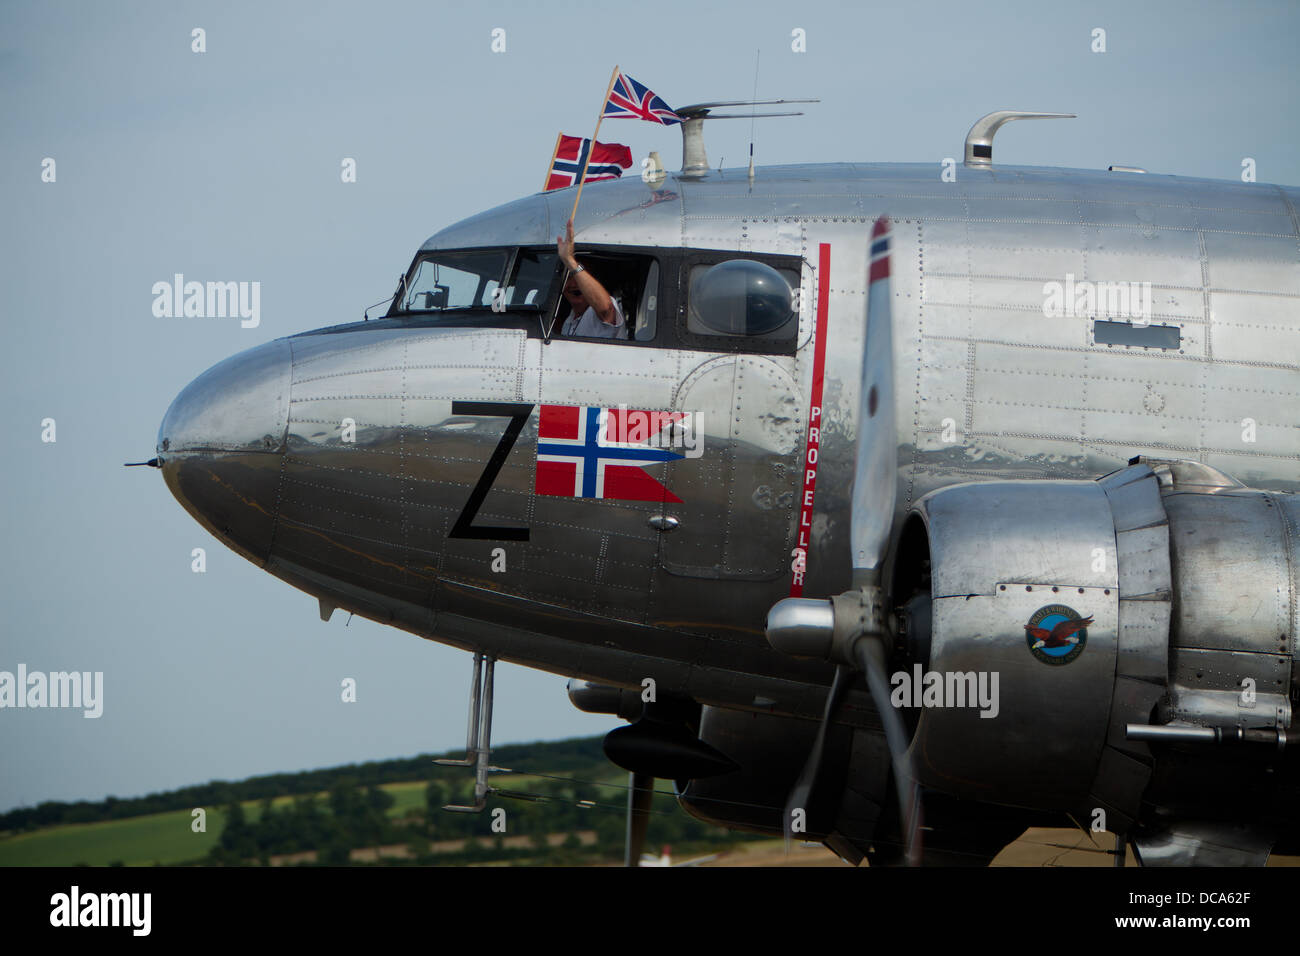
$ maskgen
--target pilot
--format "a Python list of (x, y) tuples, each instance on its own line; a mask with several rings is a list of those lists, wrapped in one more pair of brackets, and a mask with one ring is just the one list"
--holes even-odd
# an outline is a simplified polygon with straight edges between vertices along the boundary
[(609, 294), (601, 283), (574, 256), (573, 220), (567, 222), (565, 235), (557, 238), (558, 255), (569, 271), (562, 293), (573, 311), (562, 327), (562, 335), (581, 337), (625, 337), (626, 321), (619, 304)]

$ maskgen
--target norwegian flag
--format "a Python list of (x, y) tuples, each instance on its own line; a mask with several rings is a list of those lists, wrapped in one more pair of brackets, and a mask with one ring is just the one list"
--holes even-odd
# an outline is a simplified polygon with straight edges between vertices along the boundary
[(609, 94), (602, 116), (610, 118), (636, 118), (665, 125), (681, 124), (681, 120), (665, 101), (652, 91), (625, 74), (620, 73)]
[(630, 149), (625, 145), (594, 142), (590, 139), (561, 134), (557, 138), (557, 143), (544, 191), (548, 191), (576, 185), (586, 162), (587, 170), (584, 182), (620, 178), (623, 170), (632, 167), (633, 161)]
[(645, 443), (665, 427), (684, 418), (681, 412), (635, 411), (620, 407), (615, 409), (544, 404), (540, 407), (538, 433), (535, 490), (538, 495), (630, 501), (681, 502), (673, 493), (643, 470), (647, 465), (679, 459), (685, 456), (663, 449), (650, 447)]

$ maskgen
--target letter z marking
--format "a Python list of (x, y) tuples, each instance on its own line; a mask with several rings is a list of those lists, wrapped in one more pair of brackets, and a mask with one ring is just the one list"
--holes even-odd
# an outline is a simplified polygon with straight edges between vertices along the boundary
[(531, 415), (535, 405), (528, 403), (510, 403), (454, 401), (452, 405), (452, 415), (507, 417), (511, 419), (463, 509), (448, 535), (448, 538), (529, 541), (529, 529), (497, 526), (474, 526), (472, 523), (525, 424)]

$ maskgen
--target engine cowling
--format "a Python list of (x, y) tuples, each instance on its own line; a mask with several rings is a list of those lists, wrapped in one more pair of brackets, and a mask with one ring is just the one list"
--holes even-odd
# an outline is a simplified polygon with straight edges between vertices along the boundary
[[(936, 690), (929, 702), (910, 690), (916, 725), (911, 750), (921, 782), (961, 798), (1065, 811), (1086, 822), (1101, 808), (1113, 833), (1128, 831), (1151, 776), (1152, 758), (1148, 745), (1127, 735), (1130, 723), (1284, 731), (1290, 724), (1300, 582), (1300, 503), (1295, 496), (1249, 489), (1203, 464), (1138, 459), (1132, 466), (1095, 481), (1012, 481), (957, 485), (934, 491), (916, 504), (899, 539), (890, 587), (896, 605), (927, 603), (928, 628), (914, 625), (905, 637), (916, 679)], [(957, 700), (981, 681), (996, 688), (996, 709)]]

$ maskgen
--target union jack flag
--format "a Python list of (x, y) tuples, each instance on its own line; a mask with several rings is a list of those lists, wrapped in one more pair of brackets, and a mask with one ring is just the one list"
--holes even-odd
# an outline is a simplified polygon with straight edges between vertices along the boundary
[(538, 495), (630, 501), (681, 502), (671, 491), (644, 471), (645, 466), (679, 459), (685, 456), (667, 450), (648, 446), (645, 442), (665, 427), (683, 418), (683, 413), (631, 411), (622, 407), (614, 409), (542, 404), (539, 415), (535, 489)]
[(576, 185), (585, 162), (588, 170), (583, 182), (620, 178), (623, 170), (632, 167), (633, 161), (630, 149), (625, 145), (594, 142), (589, 139), (565, 135), (561, 133), (558, 137), (555, 152), (545, 186), (544, 192)]
[(636, 118), (665, 125), (681, 124), (681, 120), (662, 98), (626, 74), (620, 73), (612, 88), (604, 108), (603, 117), (616, 118)]

